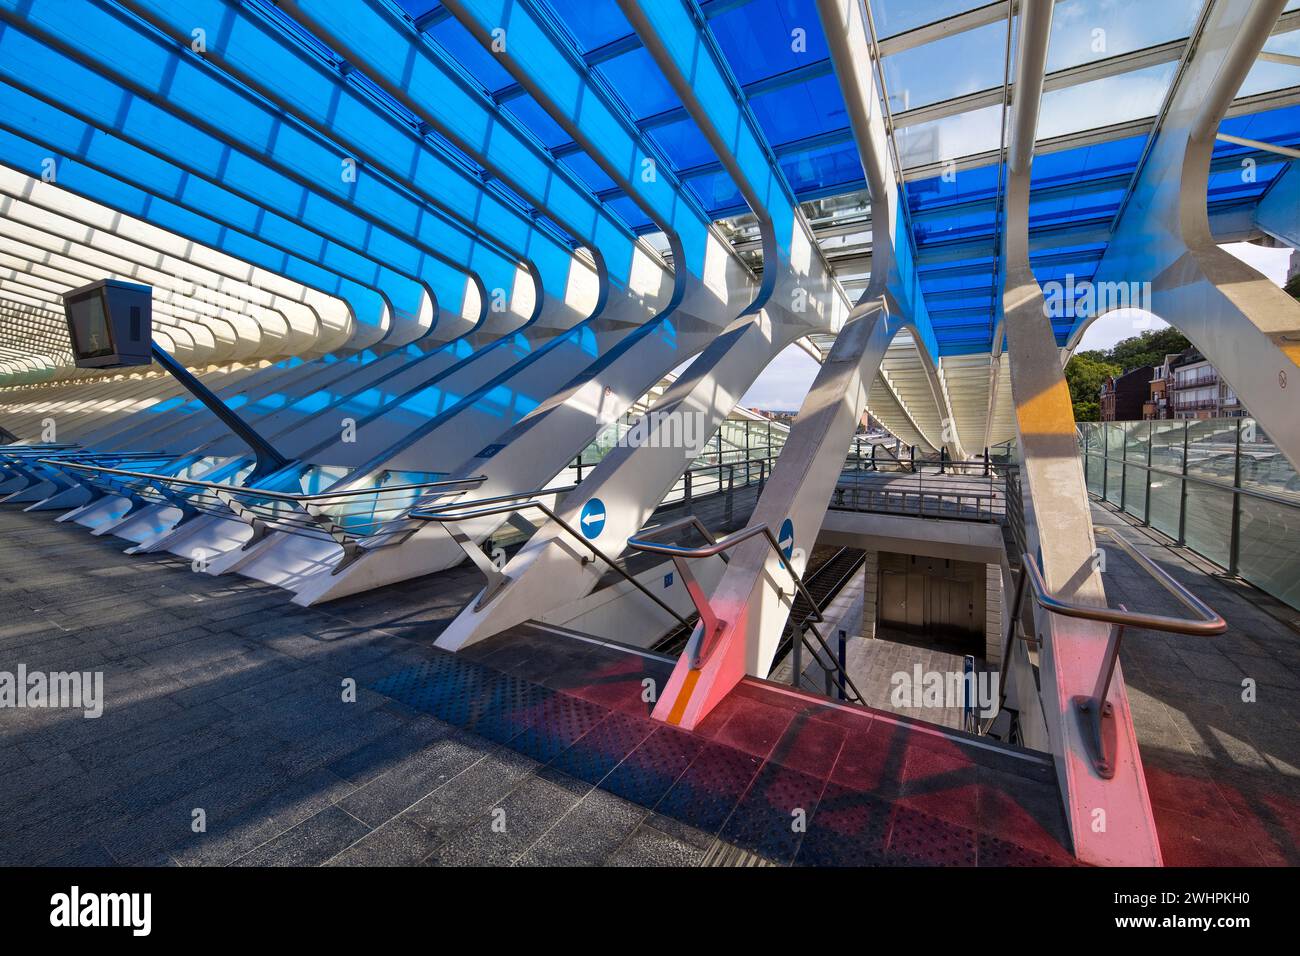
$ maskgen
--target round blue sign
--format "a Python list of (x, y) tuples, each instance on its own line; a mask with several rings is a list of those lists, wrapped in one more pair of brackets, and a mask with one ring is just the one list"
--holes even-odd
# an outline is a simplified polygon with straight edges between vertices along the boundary
[(792, 519), (788, 518), (783, 522), (778, 535), (778, 545), (782, 554), (786, 560), (790, 560), (794, 549), (794, 527)]
[(605, 526), (606, 518), (606, 509), (602, 500), (598, 498), (592, 498), (586, 502), (581, 511), (579, 520), (580, 530), (588, 539), (593, 539), (599, 536)]

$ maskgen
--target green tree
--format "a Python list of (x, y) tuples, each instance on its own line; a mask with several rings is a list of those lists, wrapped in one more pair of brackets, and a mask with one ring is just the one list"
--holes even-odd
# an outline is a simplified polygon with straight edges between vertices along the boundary
[(1100, 420), (1100, 407), (1099, 402), (1095, 401), (1089, 402), (1077, 402), (1073, 403), (1073, 411), (1076, 422), (1095, 422)]
[(1149, 365), (1158, 366), (1166, 355), (1180, 352), (1190, 347), (1190, 342), (1176, 329), (1171, 326), (1157, 330), (1150, 330), (1118, 342), (1106, 355), (1105, 360), (1118, 365), (1126, 371)]
[(1107, 376), (1117, 376), (1124, 370), (1118, 365), (1104, 360), (1105, 353), (1093, 350), (1075, 354), (1068, 363), (1064, 371), (1077, 421), (1099, 421), (1099, 391)]

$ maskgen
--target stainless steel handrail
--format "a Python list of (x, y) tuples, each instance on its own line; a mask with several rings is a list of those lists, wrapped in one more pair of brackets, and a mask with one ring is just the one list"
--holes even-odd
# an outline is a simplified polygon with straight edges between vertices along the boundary
[(480, 475), (459, 479), (444, 479), (439, 481), (343, 490), (338, 492), (304, 493), (287, 493), (229, 484), (209, 482), (166, 475), (132, 471), (65, 461), (41, 460), (57, 468), (71, 468), (78, 470), (208, 489), (245, 497), (255, 497), (299, 503), (315, 504), (333, 499), (371, 495), (388, 494), (399, 491), (416, 490), (483, 482), (487, 476)]
[[(813, 610), (806, 622), (831, 664), (823, 664), (817, 651), (800, 632), (795, 638), (806, 644), (827, 671), (837, 668), (836, 657), (814, 622), (824, 622), (815, 600), (807, 589), (802, 579), (782, 550), (774, 533), (767, 524), (753, 525), (720, 539), (706, 533), (709, 544), (694, 548), (651, 541), (651, 537), (663, 535), (683, 523), (676, 522), (627, 539), (627, 546), (641, 551), (669, 556), (673, 559), (699, 613), (701, 625), (696, 631), (687, 647), (692, 670), (700, 669), (714, 649), (716, 639), (727, 622), (715, 616), (707, 597), (689, 569), (687, 560), (720, 555), (743, 541), (762, 536), (780, 559), (780, 564), (789, 574), (798, 592)], [(859, 704), (865, 700), (847, 672), (842, 672), (843, 679)], [(794, 677), (797, 682), (801, 674)]]
[(1192, 619), (1130, 611), (1122, 605), (1117, 608), (1101, 607), (1064, 599), (1048, 590), (1035, 555), (1022, 554), (1022, 568), (1010, 616), (1008, 635), (1013, 636), (1018, 625), (1027, 582), (1037, 604), (1050, 613), (1077, 619), (1108, 623), (1111, 627), (1104, 658), (1092, 694), (1075, 696), (1072, 701), (1084, 738), (1088, 741), (1095, 769), (1105, 779), (1113, 778), (1115, 767), (1116, 732), (1112, 706), (1107, 699), (1125, 629), (1129, 627), (1198, 636), (1214, 636), (1227, 630), (1226, 620), (1138, 550), (1113, 528), (1095, 527), (1094, 531), (1111, 539), (1142, 568), (1194, 615)]
[(1036, 559), (1032, 555), (1024, 554), (1022, 563), (1034, 592), (1035, 601), (1046, 610), (1063, 616), (1109, 623), (1116, 625), (1198, 636), (1211, 636), (1223, 633), (1227, 628), (1226, 621), (1165, 571), (1136, 549), (1112, 528), (1098, 527), (1094, 531), (1112, 539), (1151, 576), (1195, 615), (1195, 619), (1190, 619), (1093, 606), (1065, 600), (1048, 591)]
[[(688, 624), (685, 618), (653, 593), (608, 555), (556, 514), (550, 506), (532, 497), (539, 494), (557, 494), (573, 489), (569, 488), (549, 489), (473, 502), (454, 503), (436, 511), (416, 509), (407, 513), (409, 518), (443, 524), (453, 538), (488, 579), (488, 583), (475, 606), (476, 611), (487, 605), (511, 579), (493, 564), (474, 541), (457, 527), (457, 522), (501, 514), (511, 514), (530, 509), (537, 509), (568, 534), (682, 625)], [(502, 503), (480, 508), (484, 502), (498, 499)], [(591, 560), (583, 557), (582, 565)]]

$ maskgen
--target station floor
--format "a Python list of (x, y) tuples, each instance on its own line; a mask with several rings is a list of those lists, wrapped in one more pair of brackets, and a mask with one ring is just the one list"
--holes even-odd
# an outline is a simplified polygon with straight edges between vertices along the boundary
[[(1300, 613), (1222, 572), (1186, 549), (1179, 549), (1104, 506), (1093, 503), (1094, 524), (1112, 527), (1228, 620), (1227, 633), (1207, 639), (1133, 630), (1126, 633), (1120, 656), (1166, 865), (1300, 865)], [(1114, 547), (1108, 549), (1104, 579), (1109, 602), (1138, 610), (1186, 617), (1186, 611), (1128, 557)], [(1249, 699), (1247, 681), (1253, 682), (1253, 699)]]
[[(0, 865), (569, 864), (598, 865), (1064, 864), (1071, 862), (1050, 764), (887, 715), (830, 707), (757, 681), (744, 684), (697, 733), (688, 734), (648, 721), (643, 681), (663, 682), (667, 661), (524, 626), (456, 657), (431, 648), (432, 639), (480, 585), (474, 570), (459, 569), (314, 609), (296, 608), (283, 592), (242, 579), (201, 576), (173, 556), (124, 556), (122, 543), (37, 515), (0, 507), (0, 671), (103, 671), (105, 710), (96, 720), (62, 709), (0, 709)], [(1125, 656), (1167, 862), (1297, 862), (1293, 698), (1239, 722), (1227, 699), (1187, 681), (1212, 665), (1135, 636)], [(1291, 655), (1278, 622), (1235, 595), (1227, 616), (1243, 615), (1240, 647)], [(1255, 636), (1268, 619), (1277, 646)], [(1222, 643), (1215, 651), (1231, 662), (1238, 646)], [(1206, 579), (1197, 586), (1232, 591), (1233, 585)], [(356, 682), (355, 702), (343, 700), (348, 680)], [(1214, 838), (1231, 827), (1235, 841)]]

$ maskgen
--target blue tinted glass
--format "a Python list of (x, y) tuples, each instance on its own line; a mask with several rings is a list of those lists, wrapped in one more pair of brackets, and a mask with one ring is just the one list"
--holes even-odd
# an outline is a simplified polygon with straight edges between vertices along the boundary
[(681, 106), (680, 101), (655, 62), (645, 48), (638, 48), (600, 64), (597, 69), (614, 88), (638, 120)]
[(588, 52), (632, 33), (632, 29), (615, 2), (594, 2), (590, 0), (547, 0), (550, 6), (573, 35), (583, 52)]
[(849, 122), (836, 77), (830, 74), (793, 86), (750, 98), (750, 104), (770, 144), (775, 146), (828, 132), (848, 128)]
[(1034, 188), (1069, 182), (1105, 177), (1129, 175), (1134, 171), (1146, 141), (1146, 136), (1137, 136), (1070, 150), (1044, 153), (1035, 156), (1031, 175)]
[(864, 177), (861, 162), (855, 145), (851, 141), (846, 144), (821, 148), (781, 157), (780, 164), (791, 186), (802, 199), (808, 192), (837, 188), (840, 192), (862, 187)]
[(691, 178), (687, 183), (705, 209), (713, 213), (723, 210), (729, 210), (746, 205), (735, 183), (725, 172), (720, 172)]
[(530, 130), (546, 147), (551, 148), (570, 142), (571, 138), (537, 102), (526, 94), (509, 99), (505, 108), (516, 117), (524, 127)]
[(614, 188), (616, 184), (586, 152), (576, 152), (564, 156), (562, 160), (569, 167), (595, 192), (599, 192)]
[(752, 0), (711, 19), (710, 26), (734, 73), (742, 85), (825, 60), (829, 54), (813, 0)]
[[(1220, 126), (1220, 131), (1232, 135), (1268, 142), (1293, 145), (1300, 140), (1300, 105), (1290, 107), (1225, 119)], [(1228, 144), (1220, 143), (1216, 144), (1216, 149), (1227, 148)]]
[(647, 228), (653, 225), (642, 209), (629, 197), (622, 195), (607, 200), (606, 204), (620, 216), (626, 224), (635, 230)]
[(441, 7), (439, 0), (398, 0), (399, 6), (415, 20), (428, 13)]
[(674, 169), (682, 170), (718, 161), (716, 155), (693, 120), (687, 118), (654, 128), (651, 134), (652, 138), (658, 143), (671, 162)]
[(447, 17), (429, 28), (428, 35), (436, 39), (439, 45), (487, 90), (494, 92), (513, 85), (513, 78), (478, 41), (453, 17)]

